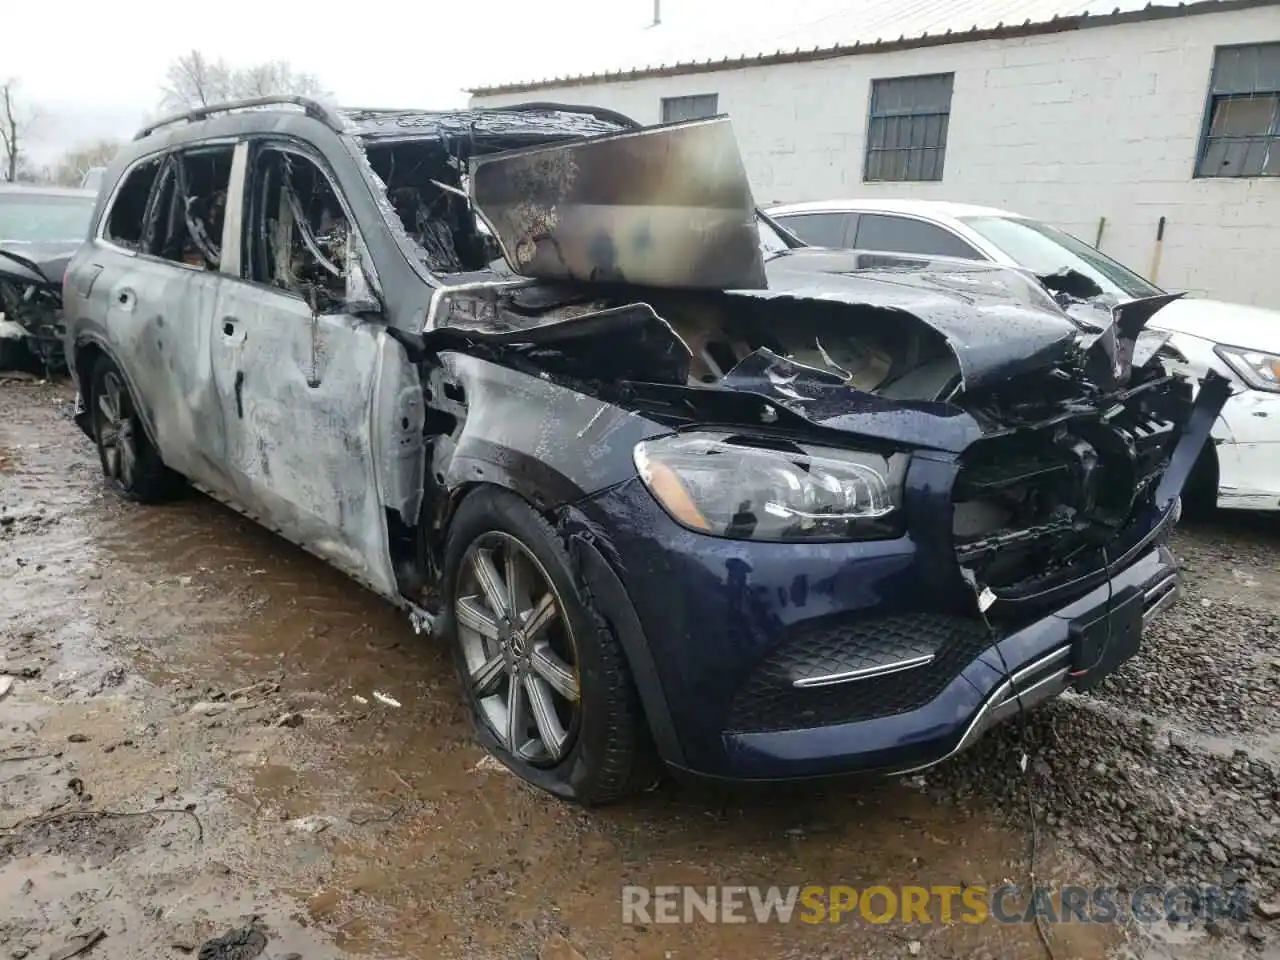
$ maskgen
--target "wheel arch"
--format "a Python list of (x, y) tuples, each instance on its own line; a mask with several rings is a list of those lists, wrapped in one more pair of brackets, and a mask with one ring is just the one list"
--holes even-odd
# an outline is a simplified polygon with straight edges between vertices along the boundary
[(106, 341), (92, 334), (83, 334), (75, 340), (74, 355), (69, 360), (69, 365), (74, 371), (80, 393), (85, 405), (85, 422), (78, 424), (84, 432), (92, 438), (91, 404), (96, 401), (92, 396), (93, 372), (102, 356), (110, 359), (122, 376), (133, 400), (135, 410), (146, 434), (146, 438), (155, 449), (159, 450), (150, 410), (136, 386), (126, 364), (122, 363)]
[(569, 556), (572, 576), (582, 597), (603, 620), (618, 642), (636, 688), (646, 728), (661, 760), (669, 764), (684, 765), (684, 754), (662, 686), (656, 662), (645, 639), (642, 626), (618, 573), (606, 556), (610, 551), (603, 535), (571, 503), (549, 508), (534, 503), (513, 485), (489, 481), (462, 483), (449, 492), (447, 512), (441, 520), (435, 549), (442, 557), (457, 512), (467, 498), (485, 489), (499, 489), (517, 497), (552, 526)]

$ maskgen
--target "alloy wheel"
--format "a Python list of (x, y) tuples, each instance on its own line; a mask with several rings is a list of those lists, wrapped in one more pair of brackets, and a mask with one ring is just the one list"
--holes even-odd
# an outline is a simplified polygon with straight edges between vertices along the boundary
[(137, 461), (137, 450), (132, 407), (128, 391), (117, 372), (109, 370), (102, 379), (102, 387), (98, 394), (95, 415), (97, 436), (99, 441), (103, 470), (107, 477), (117, 481), (126, 489), (132, 487)]
[(474, 540), (463, 557), (453, 598), (457, 631), (468, 682), (490, 731), (512, 756), (536, 766), (553, 766), (567, 755), (578, 732), (581, 696), (577, 653), (572, 630), (559, 595), (541, 563), (523, 543), (506, 533), (492, 531)]

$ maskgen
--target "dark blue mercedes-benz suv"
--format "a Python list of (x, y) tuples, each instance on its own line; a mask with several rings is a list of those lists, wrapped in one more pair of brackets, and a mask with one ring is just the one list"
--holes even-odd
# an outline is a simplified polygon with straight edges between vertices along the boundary
[(1167, 344), (1143, 325), (1169, 298), (1110, 304), (1079, 275), (1036, 277), (997, 266), (805, 248), (757, 214), (728, 120), (721, 118), (642, 129), (610, 110), (547, 104), (452, 112), (342, 110), (286, 96), (204, 108), (148, 126), (105, 174), (88, 239), (69, 263), (63, 291), (67, 358), (79, 386), (78, 423), (96, 442), (107, 484), (131, 499), (154, 502), (191, 485), (251, 515), (408, 611), (418, 627), (448, 642), (481, 740), (519, 775), (558, 795), (597, 804), (649, 784), (664, 765), (706, 777), (757, 780), (920, 768), (963, 748), (991, 724), (1071, 686), (1088, 686), (1137, 651), (1145, 624), (1175, 597), (1176, 572), (1162, 539), (1177, 515), (1180, 490), (1226, 394), (1221, 378), (1195, 386), (1164, 371)]

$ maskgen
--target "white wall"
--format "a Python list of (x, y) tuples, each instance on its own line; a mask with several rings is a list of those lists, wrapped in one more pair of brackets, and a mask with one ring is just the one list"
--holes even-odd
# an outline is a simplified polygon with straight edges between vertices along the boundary
[[(731, 115), (759, 203), (847, 196), (915, 196), (1000, 206), (1045, 219), (1093, 243), (1100, 217), (1107, 218), (1101, 249), (1146, 275), (1150, 272), (1158, 219), (1166, 217), (1165, 243), (1158, 281), (1163, 287), (1280, 308), (1280, 178), (1192, 180), (1215, 44), (1280, 40), (1280, 8), (1265, 7), (1018, 39), (959, 44), (803, 63), (565, 87), (473, 99), (475, 104), (496, 105), (534, 99), (593, 104), (614, 108), (644, 123), (659, 122), (661, 97), (717, 92), (720, 110)], [(945, 71), (956, 73), (943, 181), (936, 183), (863, 184), (861, 179), (871, 79)]]

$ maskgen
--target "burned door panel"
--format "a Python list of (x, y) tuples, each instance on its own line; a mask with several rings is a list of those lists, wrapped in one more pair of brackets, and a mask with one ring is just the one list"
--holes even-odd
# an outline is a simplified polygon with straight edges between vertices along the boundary
[(630, 283), (673, 288), (761, 288), (766, 286), (753, 198), (730, 121), (720, 118), (473, 158), (471, 168), (473, 203), (494, 230), (510, 267), (522, 275), (547, 279)]
[(386, 523), (374, 469), (376, 451), (371, 426), (371, 403), (379, 353), (380, 329), (344, 315), (315, 315), (300, 298), (230, 281), (219, 300), (213, 357), (225, 427), (225, 458), (235, 486), (230, 495), (272, 527), (390, 596), (396, 594), (386, 539)]
[(123, 370), (132, 372), (130, 387), (144, 414), (161, 457), (167, 466), (196, 481), (217, 485), (225, 477), (220, 464), (220, 413), (210, 375), (209, 330), (216, 302), (218, 277), (149, 257), (143, 257), (102, 249), (103, 274), (94, 286), (91, 297), (102, 300), (112, 348)]
[(374, 465), (378, 452), (372, 432), (371, 411), (383, 329), (345, 313), (349, 256), (354, 235), (350, 214), (317, 159), (292, 147), (265, 142), (252, 149), (243, 209), (246, 221), (243, 280), (226, 279), (214, 326), (214, 365), (225, 426), (226, 459), (234, 481), (233, 497), (271, 526), (389, 596), (395, 595), (384, 517)]

